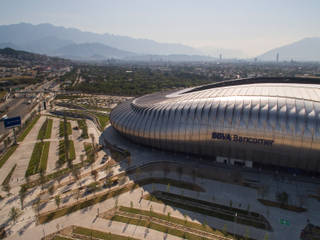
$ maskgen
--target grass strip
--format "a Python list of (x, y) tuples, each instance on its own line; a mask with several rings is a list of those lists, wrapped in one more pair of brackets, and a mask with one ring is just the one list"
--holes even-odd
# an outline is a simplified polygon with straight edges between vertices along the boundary
[(2, 184), (4, 186), (9, 184), (10, 182), (11, 177), (16, 167), (16, 163), (12, 168), (9, 173), (4, 180)]
[(50, 144), (50, 142), (39, 142), (35, 144), (30, 161), (29, 162), (27, 170), (25, 174), (26, 177), (39, 173), (42, 168), (44, 172), (45, 171), (47, 166), (48, 155)]
[(87, 160), (89, 163), (93, 163), (95, 159), (94, 153), (93, 151), (93, 147), (91, 143), (86, 143), (85, 141), (84, 145), (85, 153), (86, 151)]
[(17, 139), (18, 143), (19, 142), (23, 141), (25, 137), (26, 137), (33, 127), (37, 122), (39, 120), (40, 116), (41, 115), (36, 115), (27, 125), (24, 130), (19, 136)]
[(50, 146), (50, 142), (45, 142), (44, 144), (42, 153), (40, 163), (40, 169), (44, 170), (42, 171), (45, 172), (47, 168), (48, 155)]
[(15, 151), (17, 149), (18, 145), (15, 145), (11, 146), (1, 158), (0, 161), (0, 169), (10, 157)]
[(44, 143), (45, 142), (39, 142), (35, 144), (31, 157), (30, 161), (29, 162), (28, 167), (25, 174), (26, 177), (33, 175), (39, 172), (39, 166), (42, 154)]
[[(59, 135), (60, 137), (64, 137), (65, 134), (64, 130), (65, 132), (64, 127), (64, 121), (60, 121), (59, 128)], [(73, 134), (72, 133), (71, 123), (69, 122), (67, 122), (67, 134), (69, 135)]]
[[(152, 194), (154, 198), (150, 197), (149, 200), (153, 201), (155, 198), (156, 202), (161, 201), (165, 204), (179, 208), (194, 212), (214, 217), (228, 221), (233, 222), (236, 220), (238, 223), (258, 228), (268, 230), (272, 230), (271, 226), (265, 218), (261, 215), (257, 213), (253, 212), (248, 212), (244, 210), (236, 208), (229, 207), (222, 205), (191, 198), (170, 193), (157, 191)], [(208, 207), (212, 206), (216, 209), (210, 209), (202, 207), (201, 205), (204, 205)], [(235, 215), (237, 213), (238, 216), (235, 220)], [(242, 216), (239, 215), (242, 214)]]
[(110, 116), (106, 115), (100, 113), (94, 112), (90, 112), (95, 115), (99, 122), (101, 127), (102, 127), (103, 130), (109, 122), (109, 117)]
[(87, 139), (89, 138), (88, 133), (88, 129), (85, 119), (80, 119), (82, 120), (77, 120), (78, 125), (81, 130), (82, 130), (81, 136), (83, 139)]
[(51, 137), (51, 133), (53, 121), (52, 119), (48, 119), (48, 117), (41, 127), (39, 131), (37, 139), (39, 140), (44, 139), (49, 139)]
[(62, 236), (56, 235), (58, 236), (54, 236), (53, 240), (75, 240), (73, 238), (69, 238)]
[(307, 209), (305, 208), (291, 205), (283, 204), (279, 202), (272, 201), (263, 199), (258, 199), (258, 201), (264, 205), (274, 207), (280, 208), (282, 209), (291, 211), (300, 213), (303, 212), (307, 211)]
[(123, 223), (135, 225), (149, 228), (155, 230), (182, 238), (192, 240), (209, 240), (209, 238), (207, 238), (189, 233), (173, 228), (165, 226), (152, 222), (140, 219), (137, 219), (121, 216), (116, 215), (111, 218), (112, 221), (124, 222)]
[(125, 236), (123, 236), (115, 234), (103, 232), (91, 229), (80, 227), (76, 227), (73, 229), (73, 233), (90, 237), (98, 238), (98, 239), (123, 240), (137, 240), (137, 239)]
[(174, 217), (158, 213), (151, 211), (141, 210), (139, 209), (120, 206), (120, 211), (147, 216), (163, 220), (177, 224), (192, 228), (222, 236), (226, 236), (221, 232), (219, 231), (214, 229), (209, 226), (193, 222), (188, 221)]
[[(60, 140), (59, 143), (59, 154), (58, 165), (62, 166), (66, 161), (67, 163), (66, 155), (65, 142), (64, 140)], [(69, 144), (69, 147), (68, 156), (71, 161), (75, 159), (75, 149), (73, 140), (68, 140)]]

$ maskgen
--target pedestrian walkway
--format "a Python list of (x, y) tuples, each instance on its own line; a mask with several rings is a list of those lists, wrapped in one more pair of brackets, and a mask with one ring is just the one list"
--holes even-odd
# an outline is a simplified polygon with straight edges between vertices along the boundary
[(29, 143), (30, 141), (30, 144), (20, 144), (16, 150), (10, 157), (2, 167), (0, 170), (0, 183), (2, 183), (5, 178), (15, 164), (17, 164), (17, 167), (15, 169), (11, 178), (12, 179), (12, 183), (19, 183), (24, 180), (25, 175), (32, 153), (33, 149), (37, 139), (38, 133), (40, 129), (46, 118), (42, 116), (33, 127), (29, 133), (25, 138), (23, 142), (25, 143)]

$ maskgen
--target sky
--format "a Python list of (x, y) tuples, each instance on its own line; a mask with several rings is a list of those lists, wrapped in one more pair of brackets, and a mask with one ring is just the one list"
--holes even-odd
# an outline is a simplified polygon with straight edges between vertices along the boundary
[(108, 33), (126, 36), (151, 39), (159, 42), (180, 43), (195, 47), (209, 47), (241, 50), (249, 57), (253, 57), (273, 48), (297, 41), (306, 37), (320, 37), (320, 0), (191, 0), (105, 0), (0, 0), (0, 24), (5, 25), (23, 22), (35, 24), (50, 23), (58, 26), (73, 27), (85, 31), (100, 33)]

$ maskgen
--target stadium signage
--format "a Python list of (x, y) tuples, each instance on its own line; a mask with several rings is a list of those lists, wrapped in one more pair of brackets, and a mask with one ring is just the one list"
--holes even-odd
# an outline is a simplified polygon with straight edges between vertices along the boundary
[(212, 135), (212, 139), (222, 140), (235, 142), (242, 143), (256, 144), (270, 146), (274, 143), (274, 140), (270, 140), (259, 138), (243, 137), (243, 136), (228, 134), (230, 133), (225, 133), (213, 132)]

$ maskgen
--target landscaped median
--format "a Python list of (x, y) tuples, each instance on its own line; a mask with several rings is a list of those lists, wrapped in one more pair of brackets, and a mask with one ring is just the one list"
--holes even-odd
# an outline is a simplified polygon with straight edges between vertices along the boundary
[(171, 193), (159, 191), (154, 191), (151, 196), (147, 195), (145, 199), (158, 202), (161, 202), (168, 205), (187, 210), (218, 218), (226, 221), (235, 222), (242, 224), (266, 230), (272, 231), (272, 228), (270, 224), (264, 216), (260, 214), (255, 212), (251, 212), (241, 209), (227, 206), (219, 204), (196, 199)]
[(0, 159), (0, 169), (10, 157), (14, 152), (17, 149), (18, 145), (14, 145), (10, 147)]
[(290, 211), (297, 212), (299, 213), (307, 211), (307, 209), (305, 208), (291, 205), (285, 204), (278, 202), (262, 199), (258, 199), (258, 201), (264, 205), (272, 207), (275, 207)]
[(39, 142), (35, 144), (27, 170), (25, 174), (26, 177), (39, 173), (41, 171), (45, 172), (46, 171), (48, 156), (48, 154), (50, 146), (50, 142)]
[[(59, 130), (59, 135), (60, 137), (64, 137), (65, 136), (65, 132), (64, 123), (63, 121), (60, 121)], [(66, 123), (67, 135), (71, 135), (72, 133), (71, 123), (69, 122)]]
[(68, 158), (66, 155), (66, 145), (64, 140), (60, 140), (59, 143), (59, 154), (58, 165), (61, 166), (66, 162), (67, 162), (68, 159), (72, 161), (75, 159), (75, 149), (73, 140), (68, 140)]
[(47, 118), (45, 122), (43, 124), (39, 131), (37, 139), (39, 140), (44, 139), (50, 139), (51, 135), (52, 126), (53, 124), (53, 120)]
[(83, 139), (87, 139), (89, 138), (88, 133), (88, 128), (86, 122), (86, 120), (84, 119), (79, 119), (81, 120), (77, 120), (78, 125), (79, 127), (82, 131), (81, 136)]
[(166, 215), (151, 210), (149, 211), (128, 207), (121, 206), (115, 210), (109, 211), (113, 213), (111, 216), (109, 212), (102, 214), (102, 217), (112, 220), (145, 227), (180, 237), (186, 239), (193, 239), (197, 240), (204, 239), (217, 239), (221, 240), (234, 239), (231, 235), (226, 232), (222, 232), (211, 227), (205, 223), (201, 224), (195, 222), (187, 221), (187, 218), (183, 219), (172, 217), (169, 213)]
[(12, 168), (9, 173), (6, 177), (2, 183), (3, 186), (9, 185), (11, 177), (17, 165), (15, 164)]
[(40, 116), (41, 115), (37, 115), (29, 122), (28, 122), (22, 133), (21, 133), (17, 139), (18, 143), (19, 142), (23, 141), (25, 137), (26, 137), (33, 127), (37, 122), (39, 120)]
[(42, 240), (61, 240), (88, 239), (95, 239), (114, 240), (138, 240), (138, 239), (126, 236), (119, 235), (117, 234), (113, 234), (109, 232), (105, 232), (87, 228), (75, 226), (71, 226), (64, 229), (63, 229), (57, 233), (49, 234), (46, 238), (42, 238)]

